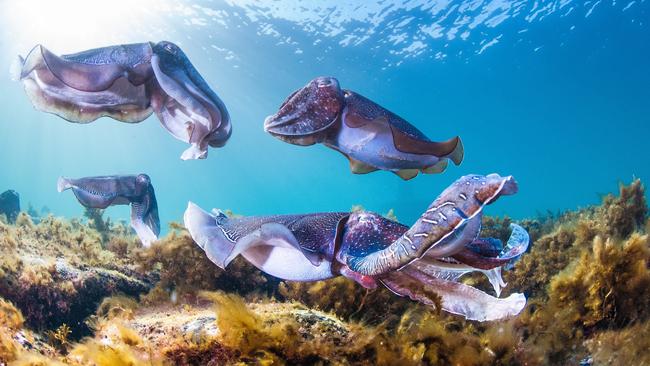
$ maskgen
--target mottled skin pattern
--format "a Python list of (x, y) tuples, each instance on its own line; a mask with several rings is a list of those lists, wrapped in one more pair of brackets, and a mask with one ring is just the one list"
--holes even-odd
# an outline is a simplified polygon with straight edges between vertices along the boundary
[(433, 142), (415, 127), (400, 117), (355, 92), (341, 89), (337, 80), (331, 77), (320, 77), (311, 81), (304, 87), (296, 91), (285, 100), (276, 114), (267, 118), (264, 124), (265, 130), (280, 140), (297, 145), (305, 146), (320, 143), (340, 152), (348, 158), (353, 173), (362, 174), (378, 170), (386, 170), (394, 172), (404, 179), (411, 179), (421, 171), (427, 173), (441, 173), (446, 167), (449, 159), (458, 165), (463, 159), (463, 148), (460, 139), (456, 137), (444, 142)]
[(175, 138), (193, 145), (181, 155), (181, 159), (199, 159), (207, 157), (207, 147), (222, 147), (231, 135), (230, 119), (224, 104), (201, 76), (180, 48), (171, 42), (158, 42), (112, 46), (89, 50), (70, 55), (57, 56), (42, 46), (36, 46), (25, 59), (19, 59), (22, 66), (19, 77), (23, 83), (26, 91), (36, 109), (55, 114), (71, 122), (88, 123), (105, 116), (127, 123), (141, 122), (155, 112), (161, 123)]
[(474, 271), (483, 272), (490, 280), (497, 294), (505, 284), (501, 278), (501, 267), (513, 261), (527, 249), (529, 237), (523, 228), (513, 225), (513, 235), (505, 247), (496, 239), (479, 237), (482, 208), (502, 195), (516, 193), (517, 186), (513, 178), (494, 174), (486, 176), (473, 175), (462, 177), (440, 195), (414, 225), (409, 227), (370, 212), (339, 213), (326, 213), (238, 218), (231, 219), (220, 213), (209, 214), (190, 202), (184, 218), (185, 224), (193, 238), (213, 262), (223, 268), (239, 253), (260, 269), (274, 276), (288, 280), (305, 281), (318, 280), (343, 275), (368, 288), (382, 284), (398, 294), (432, 305), (434, 301), (431, 294), (438, 293), (443, 299), (443, 309), (477, 320), (492, 320), (517, 314), (526, 303), (522, 294), (514, 294), (502, 300), (457, 282), (463, 274)]
[(247, 217), (225, 220), (219, 225), (229, 241), (235, 242), (254, 231), (259, 230), (263, 225), (271, 223), (279, 224), (287, 227), (295, 237), (303, 254), (312, 258), (317, 263), (323, 260), (332, 262), (334, 258), (335, 244), (339, 222), (348, 216), (348, 213), (320, 213), (300, 215), (281, 215), (257, 217)]
[(377, 251), (365, 256), (354, 256), (350, 254), (345, 259), (351, 269), (364, 275), (376, 275), (400, 268), (412, 261), (421, 257), (428, 251), (433, 249), (437, 250), (439, 257), (452, 256), (455, 252), (444, 250), (450, 242), (443, 240), (456, 233), (457, 229), (480, 213), (485, 205), (489, 204), (501, 195), (513, 194), (517, 192), (517, 184), (511, 176), (503, 178), (495, 174), (486, 176), (474, 175), (464, 176), (449, 187), (432, 203), (411, 228), (385, 249)]
[(70, 188), (79, 202), (84, 206), (90, 208), (103, 209), (115, 205), (131, 205), (131, 224), (143, 243), (147, 246), (156, 240), (160, 232), (160, 226), (157, 203), (154, 189), (148, 175), (144, 174), (137, 175), (124, 175), (89, 177), (74, 179), (59, 177), (57, 189), (61, 192)]

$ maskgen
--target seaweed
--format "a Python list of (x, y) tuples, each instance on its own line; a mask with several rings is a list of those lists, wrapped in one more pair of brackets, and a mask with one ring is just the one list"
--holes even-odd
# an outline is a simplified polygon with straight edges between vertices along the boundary
[(270, 291), (270, 287), (265, 287), (269, 282), (270, 277), (264, 274), (242, 258), (238, 258), (231, 263), (226, 271), (219, 268), (207, 258), (205, 254), (194, 242), (187, 231), (181, 225), (170, 225), (172, 230), (168, 235), (156, 242), (150, 247), (139, 250), (134, 253), (134, 261), (139, 267), (140, 273), (157, 272), (159, 280), (155, 290), (144, 299), (152, 305), (157, 302), (185, 296), (192, 299), (199, 291), (221, 289), (245, 294), (266, 289)]
[(598, 334), (586, 343), (595, 365), (646, 365), (650, 364), (650, 331), (650, 321), (645, 321), (620, 330), (609, 330)]
[[(620, 188), (618, 195), (605, 196), (601, 205), (517, 222), (529, 231), (532, 241), (529, 251), (504, 275), (509, 291), (525, 291), (529, 305), (518, 317), (491, 323), (476, 323), (446, 314), (395, 295), (385, 289), (368, 290), (343, 277), (309, 283), (280, 281), (264, 274), (239, 257), (224, 271), (210, 262), (181, 225), (172, 222), (170, 233), (149, 248), (141, 248), (130, 228), (121, 222), (98, 227), (90, 220), (66, 220), (49, 215), (33, 221), (26, 213), (19, 213), (15, 224), (0, 223), (0, 295), (12, 302), (0, 300), (0, 362), (18, 365), (162, 365), (281, 364), (420, 365), (522, 365), (579, 364), (583, 359), (596, 364), (642, 364), (650, 362), (647, 357), (650, 316), (650, 226), (643, 185), (638, 180)], [(508, 240), (511, 217), (485, 217), (482, 235)], [(41, 340), (50, 332), (63, 340), (54, 349)], [(465, 278), (483, 287), (483, 276)]]
[(0, 299), (0, 364), (3, 364), (12, 361), (17, 357), (20, 347), (14, 338), (16, 332), (23, 328), (24, 319), (19, 310), (10, 303), (1, 298)]

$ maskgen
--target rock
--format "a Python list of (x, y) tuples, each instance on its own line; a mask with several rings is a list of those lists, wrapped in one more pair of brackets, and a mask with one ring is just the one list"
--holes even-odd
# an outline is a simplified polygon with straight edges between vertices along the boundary
[(26, 324), (32, 329), (55, 329), (65, 323), (72, 329), (71, 338), (76, 339), (91, 333), (86, 321), (88, 317), (95, 314), (99, 305), (105, 297), (121, 294), (134, 297), (149, 291), (153, 287), (148, 279), (132, 275), (127, 275), (118, 271), (98, 267), (84, 266), (77, 267), (70, 264), (63, 258), (59, 258), (54, 261), (37, 257), (22, 257), (21, 262), (24, 269), (19, 277), (6, 276), (0, 279), (0, 296), (14, 303), (21, 311), (25, 317)]
[(20, 202), (19, 195), (16, 191), (12, 190), (8, 190), (0, 194), (0, 214), (4, 214), (7, 218), (10, 223), (14, 223), (18, 214), (20, 211)]

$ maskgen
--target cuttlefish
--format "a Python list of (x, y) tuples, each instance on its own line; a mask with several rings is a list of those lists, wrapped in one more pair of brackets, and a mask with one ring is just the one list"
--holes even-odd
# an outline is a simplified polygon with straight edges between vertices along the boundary
[(231, 134), (230, 118), (224, 104), (195, 68), (181, 49), (173, 43), (164, 41), (157, 43), (144, 43), (113, 46), (93, 49), (74, 54), (58, 56), (41, 45), (34, 47), (25, 59), (19, 57), (15, 69), (15, 77), (22, 81), (25, 91), (36, 109), (54, 114), (68, 121), (78, 123), (88, 123), (105, 116), (127, 123), (141, 122), (155, 112), (162, 125), (176, 138), (191, 145), (181, 156), (182, 160), (206, 158), (208, 147), (223, 147)]
[(136, 175), (122, 175), (89, 177), (74, 179), (59, 177), (56, 188), (60, 192), (71, 189), (79, 202), (87, 208), (103, 209), (115, 205), (131, 205), (131, 225), (143, 244), (148, 247), (153, 242), (157, 240), (160, 233), (160, 224), (155, 193), (149, 176), (145, 174)]
[[(505, 284), (501, 276), (501, 268), (510, 264), (527, 250), (529, 239), (527, 231), (513, 223), (511, 237), (504, 246), (499, 239), (480, 237), (482, 209), (502, 195), (516, 194), (517, 184), (513, 178), (493, 174), (486, 176), (470, 175), (460, 178), (440, 195), (411, 227), (392, 221), (372, 212), (341, 212), (254, 217), (230, 218), (218, 210), (209, 213), (190, 202), (184, 216), (184, 223), (196, 243), (203, 249), (210, 260), (223, 269), (237, 256), (241, 255), (259, 269), (273, 276), (290, 281), (317, 281), (343, 275), (368, 288), (375, 288), (381, 284), (395, 293), (432, 306), (436, 303), (436, 294), (440, 296), (443, 310), (472, 320), (483, 321), (495, 320), (519, 314), (527, 301), (522, 293), (513, 293), (504, 298), (498, 298)], [(458, 281), (464, 274), (477, 271), (486, 275), (493, 287), (497, 297)]]
[(341, 153), (348, 158), (352, 173), (363, 174), (379, 170), (391, 171), (406, 180), (413, 178), (420, 172), (433, 174), (444, 172), (450, 159), (456, 165), (461, 163), (464, 154), (462, 142), (458, 136), (443, 142), (430, 141), (422, 132), (405, 120), (374, 102), (353, 91), (341, 89), (338, 80), (332, 77), (319, 77), (312, 80), (305, 86), (291, 94), (282, 104), (276, 114), (265, 118), (264, 130), (281, 140), (295, 145), (306, 146), (320, 143)]

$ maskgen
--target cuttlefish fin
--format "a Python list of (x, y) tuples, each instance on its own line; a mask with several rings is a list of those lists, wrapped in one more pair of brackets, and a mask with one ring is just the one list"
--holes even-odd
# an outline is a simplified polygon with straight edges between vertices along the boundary
[(378, 169), (372, 166), (362, 162), (350, 157), (348, 157), (350, 163), (350, 167), (351, 171), (355, 174), (365, 174), (376, 171)]
[(444, 159), (439, 161), (435, 164), (429, 167), (423, 169), (422, 172), (426, 174), (436, 174), (444, 172), (448, 166), (448, 159)]
[(226, 261), (227, 264), (238, 255), (253, 247), (258, 246), (287, 247), (297, 250), (303, 254), (314, 266), (318, 266), (322, 260), (317, 254), (304, 250), (292, 232), (284, 225), (277, 223), (268, 223), (263, 225), (257, 230), (240, 239)]
[(459, 165), (462, 161), (464, 156), (464, 149), (461, 139), (457, 136), (446, 141), (442, 142), (437, 142), (416, 138), (398, 129), (391, 125), (391, 129), (393, 137), (393, 141), (396, 149), (402, 152), (407, 153), (425, 155), (432, 155), (441, 158), (447, 158), (453, 161), (455, 165)]
[(403, 170), (394, 171), (394, 173), (400, 177), (405, 180), (409, 180), (417, 176), (419, 172), (419, 169), (401, 169)]
[(477, 289), (467, 285), (430, 276), (415, 269), (405, 268), (404, 270), (390, 272), (380, 280), (386, 287), (398, 295), (405, 296), (429, 306), (440, 304), (444, 311), (463, 316), (468, 320), (485, 321), (498, 320), (519, 314), (526, 304), (526, 297), (520, 293), (514, 293), (506, 298), (497, 298)]

